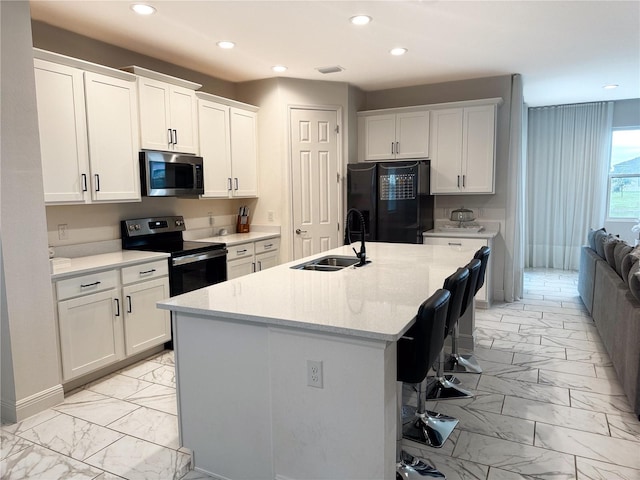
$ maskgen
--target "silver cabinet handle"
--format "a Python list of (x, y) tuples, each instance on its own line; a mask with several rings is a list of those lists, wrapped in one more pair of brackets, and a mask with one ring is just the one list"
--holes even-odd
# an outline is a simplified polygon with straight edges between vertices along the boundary
[(87, 175), (83, 173), (82, 175), (81, 173), (82, 185), (82, 191), (85, 192), (88, 190), (87, 185)]
[(235, 190), (238, 190), (239, 186), (239, 182), (237, 177), (234, 178), (235, 186)]
[(302, 230), (298, 228), (298, 229), (295, 230), (295, 233), (299, 235), (302, 234), (306, 234), (307, 232), (306, 230)]
[(263, 246), (265, 247), (263, 248), (268, 249), (273, 247), (273, 244), (267, 244)]
[(168, 145), (172, 145), (173, 143), (173, 138), (171, 129), (168, 129)]
[(172, 130), (173, 134), (173, 144), (176, 145), (178, 144), (177, 135), (177, 130), (175, 129)]
[(256, 262), (258, 263), (258, 271), (261, 271), (262, 269), (261, 261)]
[(242, 249), (244, 250), (237, 250), (237, 255), (241, 255), (247, 252), (247, 249)]
[(232, 189), (232, 178), (230, 177), (228, 177), (228, 190), (231, 191)]
[(458, 175), (457, 178), (457, 186), (459, 189), (460, 185), (460, 175)]

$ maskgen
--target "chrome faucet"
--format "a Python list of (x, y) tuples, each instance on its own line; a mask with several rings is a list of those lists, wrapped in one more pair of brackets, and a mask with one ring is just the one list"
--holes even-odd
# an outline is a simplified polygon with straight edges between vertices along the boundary
[(359, 267), (366, 265), (366, 264), (371, 262), (366, 260), (365, 235), (365, 222), (363, 214), (359, 210), (352, 208), (348, 210), (346, 215), (345, 226), (345, 230), (344, 243), (349, 246), (351, 243), (349, 223), (349, 219), (352, 214), (356, 214), (358, 216), (360, 223), (360, 236), (361, 244), (359, 253), (354, 247), (353, 250), (359, 260), (359, 263), (354, 266)]

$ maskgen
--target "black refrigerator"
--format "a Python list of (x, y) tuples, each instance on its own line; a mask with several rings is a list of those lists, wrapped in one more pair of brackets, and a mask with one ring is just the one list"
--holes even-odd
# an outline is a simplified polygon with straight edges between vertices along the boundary
[[(422, 232), (433, 229), (434, 221), (434, 198), (430, 194), (430, 160), (387, 162), (368, 162), (347, 165), (347, 209), (354, 208), (362, 212), (365, 220), (365, 241), (373, 241), (403, 243), (423, 243)], [(354, 214), (350, 218), (349, 228), (354, 241), (360, 238), (360, 226)]]

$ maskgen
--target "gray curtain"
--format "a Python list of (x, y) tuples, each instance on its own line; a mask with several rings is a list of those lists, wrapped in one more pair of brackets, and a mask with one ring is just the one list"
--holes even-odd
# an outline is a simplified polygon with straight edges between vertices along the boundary
[(585, 243), (589, 227), (598, 228), (604, 223), (606, 199), (607, 173), (609, 161), (613, 106), (612, 102), (593, 103), (533, 108), (529, 109), (528, 122), (527, 174), (526, 189), (526, 239), (525, 266), (555, 268), (570, 270), (578, 270), (580, 246)]

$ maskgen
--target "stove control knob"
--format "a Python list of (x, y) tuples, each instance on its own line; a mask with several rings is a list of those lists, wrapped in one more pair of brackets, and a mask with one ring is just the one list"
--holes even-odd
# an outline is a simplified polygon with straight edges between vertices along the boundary
[(184, 221), (182, 220), (176, 220), (175, 223), (176, 226), (182, 226), (184, 223)]
[(136, 231), (140, 230), (141, 228), (139, 224), (135, 224), (134, 227)]
[(132, 231), (136, 228), (135, 227), (133, 224), (129, 224), (128, 226), (128, 230), (131, 231)]

